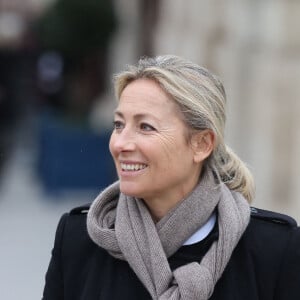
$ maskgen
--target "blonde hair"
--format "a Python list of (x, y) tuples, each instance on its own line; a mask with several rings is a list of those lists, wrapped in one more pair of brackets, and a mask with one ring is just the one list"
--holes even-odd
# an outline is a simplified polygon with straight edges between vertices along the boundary
[(254, 196), (254, 181), (251, 173), (245, 164), (224, 142), (224, 133), (226, 117), (225, 109), (226, 97), (224, 88), (220, 80), (206, 69), (180, 57), (171, 55), (165, 55), (152, 58), (141, 58), (136, 66), (128, 66), (127, 70), (115, 75), (114, 80), (114, 84), (116, 96), (119, 99), (122, 92), (129, 83), (140, 78), (146, 78), (156, 81), (161, 87), (165, 91), (174, 99), (182, 113), (187, 126), (193, 130), (198, 130), (209, 129), (214, 132), (216, 141), (214, 149), (210, 157), (206, 160), (205, 164), (213, 169), (217, 178), (228, 186), (232, 190), (240, 192), (250, 203)]

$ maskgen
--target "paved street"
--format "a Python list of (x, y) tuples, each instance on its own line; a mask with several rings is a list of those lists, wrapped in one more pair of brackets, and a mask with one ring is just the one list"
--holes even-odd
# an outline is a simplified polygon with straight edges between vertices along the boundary
[[(90, 193), (79, 193), (67, 194), (54, 197), (45, 195), (36, 175), (35, 169), (36, 157), (34, 145), (34, 141), (31, 136), (22, 131), (17, 134), (17, 141), (9, 159), (6, 163), (0, 183), (0, 247), (1, 251), (0, 260), (0, 299), (11, 300), (27, 300), (40, 299), (42, 293), (44, 282), (44, 276), (49, 262), (56, 226), (62, 213), (69, 210), (73, 206), (88, 202), (95, 196)], [(27, 127), (27, 132), (30, 132)]]

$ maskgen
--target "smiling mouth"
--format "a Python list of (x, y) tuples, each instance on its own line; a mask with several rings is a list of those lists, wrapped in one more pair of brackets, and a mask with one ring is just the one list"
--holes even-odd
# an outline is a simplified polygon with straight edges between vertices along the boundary
[(148, 166), (144, 164), (129, 164), (121, 163), (121, 167), (122, 171), (136, 171), (144, 169)]

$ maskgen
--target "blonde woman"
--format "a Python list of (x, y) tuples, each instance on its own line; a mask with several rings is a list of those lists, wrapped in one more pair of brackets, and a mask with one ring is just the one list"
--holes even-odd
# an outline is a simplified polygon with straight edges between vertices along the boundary
[(254, 185), (252, 176), (245, 164), (224, 143), (225, 111), (225, 93), (222, 83), (206, 69), (182, 58), (174, 56), (159, 56), (154, 58), (142, 58), (136, 66), (130, 66), (123, 72), (115, 76), (115, 90), (118, 103), (114, 116), (114, 129), (111, 135), (109, 147), (114, 160), (119, 180), (101, 192), (91, 205), (76, 208), (62, 217), (58, 227), (52, 257), (47, 274), (43, 299), (98, 299), (173, 299), (272, 300), (300, 299), (300, 231), (293, 219), (287, 216), (252, 208), (249, 204), (254, 196)]

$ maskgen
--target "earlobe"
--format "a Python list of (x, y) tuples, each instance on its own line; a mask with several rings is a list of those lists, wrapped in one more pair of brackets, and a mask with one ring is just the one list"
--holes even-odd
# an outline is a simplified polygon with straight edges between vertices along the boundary
[(209, 157), (212, 152), (214, 148), (215, 135), (214, 134), (211, 130), (207, 129), (200, 132), (194, 133), (192, 137), (192, 145), (194, 153), (194, 161), (197, 163), (202, 162), (207, 158)]

